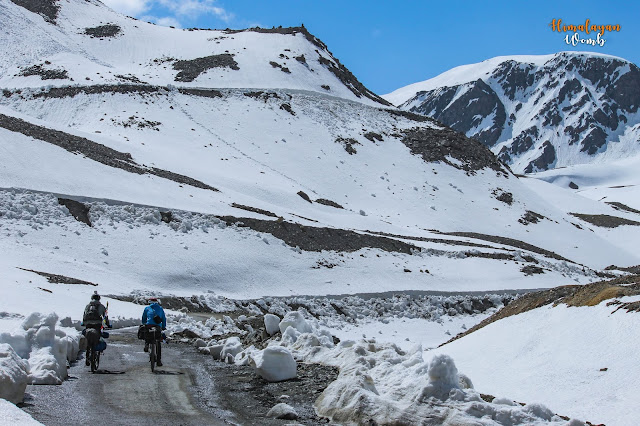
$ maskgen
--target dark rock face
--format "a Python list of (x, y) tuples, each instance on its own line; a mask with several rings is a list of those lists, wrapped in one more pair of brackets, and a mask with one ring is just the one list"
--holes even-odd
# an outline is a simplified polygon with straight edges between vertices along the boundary
[(216, 191), (218, 190), (202, 182), (189, 177), (153, 167), (151, 168), (138, 164), (132, 159), (131, 154), (121, 152), (84, 138), (33, 124), (17, 118), (0, 114), (0, 127), (55, 145), (74, 154), (81, 154), (90, 159), (108, 166), (124, 170), (131, 173), (141, 174), (150, 174), (194, 187)]
[(335, 142), (340, 144), (344, 147), (345, 151), (351, 155), (356, 154), (357, 152), (356, 148), (353, 146), (357, 145), (361, 145), (359, 142), (354, 139), (350, 138), (346, 138), (338, 137)]
[(525, 173), (530, 173), (536, 171), (547, 170), (556, 160), (556, 152), (554, 147), (549, 141), (545, 141), (541, 148), (543, 152), (537, 159), (529, 163), (529, 164), (525, 169)]
[(121, 32), (121, 28), (119, 26), (112, 24), (106, 24), (108, 25), (103, 25), (95, 27), (89, 28), (85, 28), (84, 34), (91, 36), (93, 38), (108, 38), (117, 36)]
[(297, 194), (298, 195), (306, 201), (310, 203), (312, 203), (312, 202), (309, 196), (303, 191), (298, 191)]
[[(588, 161), (587, 156), (594, 156), (606, 151), (609, 142), (618, 140), (625, 128), (635, 126), (629, 120), (640, 106), (640, 69), (635, 64), (619, 59), (571, 53), (559, 53), (540, 65), (510, 60), (502, 61), (489, 73), (478, 80), (458, 85), (419, 92), (400, 107), (432, 117), (490, 147), (501, 145), (495, 150), (500, 160), (510, 165), (517, 164), (517, 171), (539, 171), (577, 161)], [(528, 153), (538, 149), (543, 150), (536, 160), (527, 163)], [(557, 148), (564, 145), (576, 146), (569, 150)]]
[[(425, 91), (425, 100), (418, 106), (411, 108), (412, 112), (430, 116), (448, 125), (452, 128), (469, 136), (489, 147), (493, 146), (498, 140), (506, 120), (506, 115), (504, 106), (495, 92), (485, 83), (481, 79), (467, 85), (445, 88), (440, 96), (432, 92), (429, 96)], [(489, 128), (477, 129), (486, 117), (490, 117), (492, 122)], [(453, 98), (460, 91), (465, 92), (452, 102)]]
[(62, 198), (58, 198), (59, 205), (64, 205), (69, 211), (75, 219), (86, 224), (91, 227), (92, 225), (89, 217), (89, 213), (90, 207), (85, 205), (84, 204), (74, 200)]
[(174, 80), (184, 82), (192, 82), (201, 74), (210, 69), (217, 68), (229, 68), (233, 70), (239, 70), (237, 62), (233, 59), (233, 55), (224, 53), (226, 54), (214, 55), (194, 59), (192, 60), (183, 60), (177, 61), (173, 64), (173, 68), (179, 71)]
[[(506, 176), (510, 175), (508, 171), (489, 149), (480, 143), (448, 128), (438, 129), (417, 127), (406, 131), (405, 130), (402, 141), (415, 155), (419, 155), (427, 162), (436, 162), (440, 161), (472, 174), (476, 171), (488, 167)], [(448, 157), (458, 160), (461, 164), (451, 161)]]
[(24, 8), (34, 13), (41, 15), (46, 21), (51, 23), (55, 25), (59, 8), (57, 4), (57, 0), (10, 0), (15, 4)]

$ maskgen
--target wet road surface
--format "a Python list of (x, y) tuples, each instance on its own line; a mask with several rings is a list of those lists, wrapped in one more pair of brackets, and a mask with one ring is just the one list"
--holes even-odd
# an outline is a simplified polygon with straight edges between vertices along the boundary
[(208, 425), (237, 424), (233, 414), (216, 406), (212, 379), (205, 370), (208, 359), (197, 353), (192, 346), (173, 344), (163, 344), (163, 367), (158, 367), (153, 374), (150, 369), (147, 353), (143, 352), (143, 343), (135, 338), (135, 331), (126, 329), (111, 332), (107, 348), (101, 357), (98, 371), (92, 374), (82, 358), (69, 369), (69, 379), (59, 386), (29, 386), (23, 409), (45, 425), (60, 425), (100, 423), (126, 425)]
[(277, 383), (269, 383), (256, 376), (252, 368), (221, 363), (201, 354), (191, 345), (178, 343), (162, 344), (163, 365), (151, 373), (147, 353), (143, 352), (143, 342), (136, 339), (137, 327), (111, 331), (108, 346), (101, 357), (98, 371), (92, 374), (82, 358), (69, 369), (69, 378), (60, 385), (29, 385), (22, 408), (36, 419), (47, 426), (93, 424), (126, 425), (242, 425), (255, 426), (285, 425), (293, 422), (265, 417), (268, 410), (279, 402), (286, 402), (293, 406), (300, 416), (298, 423), (306, 425), (324, 425), (328, 421), (317, 417), (312, 405), (325, 386), (337, 377), (337, 370), (317, 365), (298, 364), (298, 379)]

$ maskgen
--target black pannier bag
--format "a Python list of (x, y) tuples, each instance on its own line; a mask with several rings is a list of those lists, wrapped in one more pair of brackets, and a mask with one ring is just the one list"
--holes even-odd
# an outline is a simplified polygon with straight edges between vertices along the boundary
[(140, 325), (138, 330), (137, 337), (140, 340), (144, 340), (145, 338), (145, 325)]
[(159, 327), (155, 327), (151, 326), (152, 327), (146, 327), (145, 333), (145, 337), (146, 342), (150, 343), (154, 341), (154, 332), (155, 334), (155, 340), (157, 341), (161, 341), (162, 339), (162, 331)]

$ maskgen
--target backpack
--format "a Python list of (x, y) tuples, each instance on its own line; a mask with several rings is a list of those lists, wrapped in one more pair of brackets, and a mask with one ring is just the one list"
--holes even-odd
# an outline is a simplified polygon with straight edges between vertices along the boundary
[(90, 304), (88, 307), (84, 320), (87, 321), (100, 321), (102, 320), (101, 316), (99, 312), (98, 305), (94, 304)]

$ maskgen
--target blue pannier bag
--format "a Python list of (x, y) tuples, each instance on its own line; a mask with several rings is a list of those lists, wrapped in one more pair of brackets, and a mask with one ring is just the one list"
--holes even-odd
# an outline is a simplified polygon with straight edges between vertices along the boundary
[(106, 342), (105, 342), (101, 340), (101, 341), (96, 344), (94, 348), (95, 351), (101, 352), (105, 350), (107, 346)]
[(101, 332), (101, 336), (104, 338), (109, 338), (109, 333), (107, 332), (103, 332), (105, 331)]

